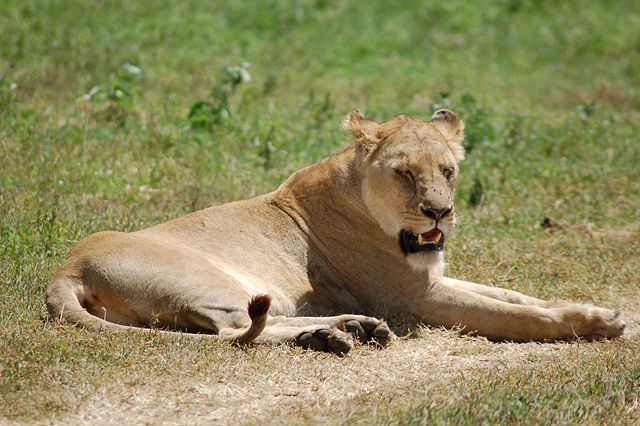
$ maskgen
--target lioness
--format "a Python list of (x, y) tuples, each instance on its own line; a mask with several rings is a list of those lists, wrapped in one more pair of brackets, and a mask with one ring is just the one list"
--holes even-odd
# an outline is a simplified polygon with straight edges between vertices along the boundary
[(613, 337), (621, 335), (625, 326), (618, 312), (585, 304), (545, 301), (512, 291), (443, 277), (443, 247), (456, 219), (453, 202), (459, 163), (463, 158), (463, 121), (450, 110), (438, 110), (427, 123), (402, 114), (380, 124), (353, 110), (344, 124), (354, 143), (337, 154), (292, 174), (276, 191), (255, 198), (216, 206), (133, 233), (99, 232), (79, 242), (53, 278), (47, 293), (47, 307), (52, 317), (94, 329), (121, 330), (150, 327), (188, 332), (201, 336), (240, 342), (294, 342), (304, 347), (344, 354), (353, 347), (353, 339), (374, 340), (385, 346), (394, 336), (385, 322), (369, 316), (377, 312), (409, 314), (429, 325), (460, 326), (492, 339), (518, 341)]

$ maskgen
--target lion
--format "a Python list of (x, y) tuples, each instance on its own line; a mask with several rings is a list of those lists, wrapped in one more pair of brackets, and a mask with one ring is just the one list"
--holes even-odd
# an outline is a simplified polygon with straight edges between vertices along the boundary
[(443, 252), (455, 222), (454, 194), (459, 171), (458, 163), (464, 158), (463, 140), (464, 122), (450, 109), (437, 110), (427, 122), (401, 114), (379, 124), (356, 109), (349, 114), (343, 125), (353, 142), (336, 154), (294, 173), (274, 191), (251, 199), (218, 205), (132, 233), (106, 231), (94, 234), (77, 243), (54, 276), (47, 290), (47, 307), (52, 318), (96, 330), (143, 330), (161, 333), (179, 333), (240, 343), (293, 343), (309, 349), (347, 354), (357, 341), (386, 345), (395, 337), (386, 322), (375, 314), (408, 315), (427, 325), (454, 327), (499, 341), (544, 341), (610, 338), (622, 335), (625, 325), (619, 312), (586, 304), (542, 300), (513, 291), (445, 277)]

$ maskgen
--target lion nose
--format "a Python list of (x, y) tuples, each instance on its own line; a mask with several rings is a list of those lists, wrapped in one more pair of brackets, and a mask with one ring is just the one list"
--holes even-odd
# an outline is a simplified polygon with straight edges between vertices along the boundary
[(447, 207), (439, 209), (431, 208), (426, 208), (422, 205), (419, 206), (421, 210), (424, 215), (434, 220), (438, 221), (450, 214), (452, 210), (452, 207)]

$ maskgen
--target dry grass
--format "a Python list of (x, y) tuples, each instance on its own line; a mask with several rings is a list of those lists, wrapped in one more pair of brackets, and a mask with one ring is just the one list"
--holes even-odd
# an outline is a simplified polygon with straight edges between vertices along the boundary
[[(639, 317), (635, 317), (626, 336), (613, 342), (549, 343), (493, 343), (481, 338), (461, 336), (451, 330), (420, 328), (407, 337), (400, 338), (384, 351), (364, 345), (345, 358), (285, 346), (248, 348), (243, 349), (183, 338), (171, 339), (106, 335), (93, 339), (113, 347), (141, 341), (143, 349), (133, 350), (130, 361), (112, 362), (110, 367), (101, 367), (88, 382), (61, 386), (60, 402), (67, 406), (66, 413), (49, 418), (30, 418), (36, 423), (95, 424), (187, 424), (218, 423), (223, 424), (372, 423), (409, 420), (413, 409), (436, 404), (441, 411), (456, 404), (494, 382), (504, 380), (503, 385), (530, 375), (553, 376), (552, 370), (562, 370), (567, 380), (579, 380), (593, 373), (594, 362), (601, 362), (617, 353), (638, 354)], [(637, 401), (626, 401), (618, 412), (604, 419), (621, 423), (640, 417)], [(48, 397), (55, 404), (54, 388), (50, 388)], [(536, 383), (523, 382), (521, 388), (535, 387)], [(66, 330), (62, 333), (79, 333), (74, 330)]]

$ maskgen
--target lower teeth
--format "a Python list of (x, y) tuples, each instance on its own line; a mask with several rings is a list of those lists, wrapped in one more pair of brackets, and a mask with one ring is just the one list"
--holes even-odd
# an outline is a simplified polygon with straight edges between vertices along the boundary
[(440, 240), (443, 234), (439, 233), (438, 233), (433, 240), (425, 240), (423, 236), (420, 234), (414, 235), (417, 237), (418, 243), (419, 245), (432, 244), (437, 244)]

